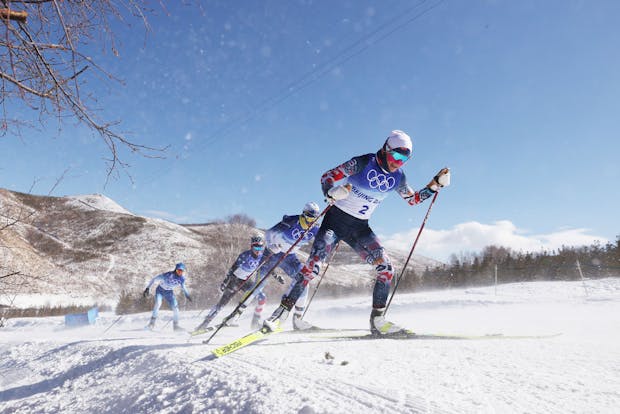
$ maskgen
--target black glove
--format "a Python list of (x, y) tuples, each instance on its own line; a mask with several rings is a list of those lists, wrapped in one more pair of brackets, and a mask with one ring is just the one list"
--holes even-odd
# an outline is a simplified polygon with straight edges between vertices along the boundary
[(149, 296), (150, 292), (149, 293), (149, 289), (148, 287), (144, 290), (143, 295), (143, 297), (146, 298)]
[(189, 302), (193, 302), (193, 301), (190, 295), (187, 295), (186, 298)]
[(284, 279), (280, 274), (274, 273), (273, 272), (273, 276), (280, 284), (284, 284)]
[(219, 289), (220, 289), (221, 293), (225, 291), (227, 286), (230, 282), (233, 276), (234, 268), (231, 268), (228, 272), (225, 278), (221, 284)]

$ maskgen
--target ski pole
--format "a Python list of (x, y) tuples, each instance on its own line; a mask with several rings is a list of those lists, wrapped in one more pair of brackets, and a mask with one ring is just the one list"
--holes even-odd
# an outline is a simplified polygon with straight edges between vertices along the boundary
[[(173, 318), (172, 318), (170, 319), (166, 322), (166, 323), (161, 329), (163, 330), (169, 325), (172, 320), (173, 322)], [(187, 303), (187, 299), (185, 299), (186, 301)], [(180, 308), (179, 311), (180, 313)]]
[(108, 330), (114, 326), (124, 315), (120, 315), (117, 319), (110, 324), (102, 333), (101, 335), (105, 334)]
[[(255, 290), (262, 285), (263, 281), (267, 279), (274, 269), (276, 269), (280, 264), (305, 236), (318, 222), (321, 217), (331, 208), (332, 204), (330, 202), (326, 207), (306, 230), (303, 231), (299, 237), (280, 258), (272, 268), (268, 270), (265, 274), (247, 294), (245, 298), (241, 301), (229, 315), (225, 317), (223, 321), (214, 331), (209, 338), (202, 342), (206, 345), (219, 331), (236, 313), (245, 303), (248, 297), (251, 297)], [(257, 271), (263, 265), (261, 264), (253, 273)]]
[[(107, 332), (117, 323), (126, 315), (124, 314), (122, 314), (115, 320), (103, 331), (101, 335), (105, 334)], [(133, 305), (134, 309), (137, 307), (140, 301), (140, 299), (134, 299), (133, 301)], [(127, 313), (131, 313), (130, 311)]]
[(335, 247), (331, 255), (330, 256), (325, 268), (314, 290), (312, 295), (309, 300), (301, 317), (302, 320), (304, 317), (311, 303), (319, 288), (324, 276), (329, 268), (331, 261), (335, 255), (337, 250), (339, 246), (339, 242), (338, 242)]
[(400, 282), (404, 274), (406, 268), (412, 256), (414, 250), (417, 244), (421, 234), (424, 228), (432, 207), (440, 191), (436, 191), (434, 195), (432, 200), (429, 206), (423, 221), (415, 239), (415, 240), (400, 274), (396, 281), (394, 288), (385, 309), (384, 314), (387, 313), (392, 300)]
[[(246, 282), (250, 279), (251, 279), (254, 274), (266, 263), (267, 263), (274, 253), (270, 253), (255, 270), (251, 272), (245, 280), (239, 285), (238, 289), (241, 289)], [(206, 309), (204, 309), (200, 311), (200, 313), (195, 317), (199, 317)]]

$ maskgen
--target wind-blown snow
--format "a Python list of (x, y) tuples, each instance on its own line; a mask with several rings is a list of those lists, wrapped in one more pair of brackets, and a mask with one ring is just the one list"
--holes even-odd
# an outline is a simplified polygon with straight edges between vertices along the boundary
[[(210, 350), (248, 331), (250, 310), (239, 328), (224, 328), (209, 345), (201, 345), (202, 336), (187, 341), (187, 334), (172, 333), (169, 310), (162, 313), (156, 332), (143, 331), (149, 314), (126, 315), (110, 328), (118, 316), (105, 312), (95, 326), (65, 330), (62, 318), (36, 318), (12, 319), (0, 331), (0, 413), (220, 413), (224, 412), (269, 413), (616, 413), (620, 404), (620, 278), (581, 282), (543, 282), (502, 285), (494, 287), (410, 294), (397, 294), (387, 318), (423, 333), (532, 335), (561, 334), (555, 337), (528, 339), (433, 340), (387, 340), (345, 341), (326, 337), (332, 334), (283, 333), (218, 360), (206, 360)], [(315, 302), (306, 318), (320, 326), (338, 328), (367, 328), (370, 297)], [(182, 312), (181, 324), (190, 329), (203, 318), (194, 312)], [(272, 299), (265, 311), (269, 312), (275, 307)]]

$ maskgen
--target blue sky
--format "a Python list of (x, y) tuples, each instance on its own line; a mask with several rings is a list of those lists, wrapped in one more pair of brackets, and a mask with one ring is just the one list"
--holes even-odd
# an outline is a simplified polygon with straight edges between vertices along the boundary
[[(99, 94), (98, 107), (101, 117), (123, 120), (119, 128), (137, 142), (156, 147), (169, 146), (165, 159), (149, 159), (124, 152), (120, 156), (132, 166), (117, 179), (106, 184), (106, 148), (92, 133), (67, 121), (60, 130), (50, 124), (0, 139), (0, 151), (9, 162), (0, 167), (0, 185), (11, 190), (47, 194), (66, 170), (52, 196), (103, 193), (134, 213), (185, 223), (209, 221), (244, 212), (264, 228), (275, 224), (283, 214), (297, 213), (306, 201), (314, 200), (324, 205), (319, 183), (322, 172), (356, 155), (376, 151), (392, 129), (402, 129), (414, 138), (414, 157), (404, 166), (411, 186), (421, 189), (441, 167), (450, 166), (453, 184), (438, 197), (416, 252), (438, 259), (496, 244), (528, 250), (612, 240), (620, 233), (619, 155), (620, 151), (620, 28), (617, 23), (620, 7), (617, 1), (358, 1), (204, 1), (201, 8), (172, 2), (150, 19), (151, 30), (146, 35), (138, 22), (117, 28), (119, 58), (94, 46), (92, 52), (101, 65), (124, 80), (123, 86), (92, 76), (87, 86)], [(429, 204), (410, 207), (394, 194), (375, 211), (370, 224), (390, 248), (409, 249)], [(36, 120), (37, 114), (23, 113)]]

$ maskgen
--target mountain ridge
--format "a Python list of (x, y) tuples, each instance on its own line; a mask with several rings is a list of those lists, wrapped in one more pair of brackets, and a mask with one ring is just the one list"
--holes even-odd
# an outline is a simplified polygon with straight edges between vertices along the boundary
[[(184, 261), (188, 268), (188, 286), (203, 303), (212, 303), (219, 295), (218, 287), (226, 272), (239, 253), (247, 248), (250, 234), (265, 232), (243, 224), (232, 223), (177, 224), (165, 220), (136, 215), (106, 196), (99, 194), (57, 197), (34, 195), (0, 189), (0, 241), (1, 275), (19, 272), (19, 277), (11, 280), (2, 279), (0, 285), (0, 304), (12, 297), (37, 294), (62, 297), (89, 298), (103, 302), (114, 303), (122, 291), (141, 292), (149, 278), (173, 268), (175, 262)], [(372, 268), (362, 262), (352, 249), (343, 244), (336, 253), (322, 287), (345, 290), (373, 284)], [(439, 263), (414, 254), (412, 267), (419, 273), (427, 266)], [(285, 285), (269, 283), (266, 292), (280, 295), (289, 282), (286, 277)], [(389, 251), (398, 272), (405, 256), (397, 252)], [(307, 258), (308, 245), (299, 253), (301, 261)]]

